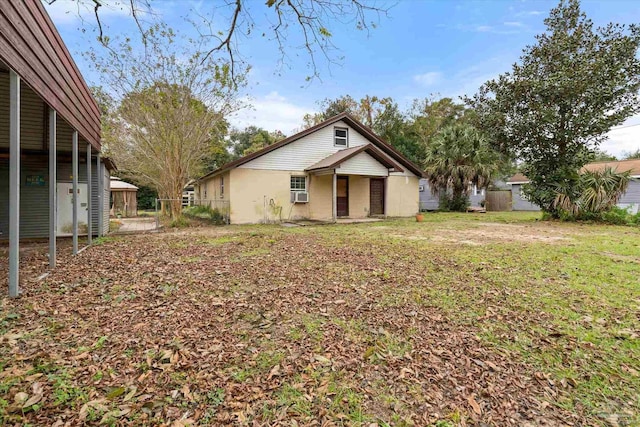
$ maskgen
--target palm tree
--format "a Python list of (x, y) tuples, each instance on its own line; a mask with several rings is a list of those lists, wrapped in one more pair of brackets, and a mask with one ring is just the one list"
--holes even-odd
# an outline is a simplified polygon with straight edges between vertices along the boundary
[(424, 163), (425, 169), (432, 193), (436, 195), (443, 192), (450, 192), (453, 201), (468, 200), (470, 185), (473, 184), (480, 188), (487, 186), (499, 167), (499, 156), (489, 145), (486, 139), (471, 125), (458, 123), (448, 126), (437, 133), (427, 148), (426, 157)]
[(585, 215), (589, 215), (598, 214), (609, 210), (616, 205), (621, 196), (625, 193), (631, 178), (629, 171), (619, 173), (610, 167), (606, 167), (600, 171), (586, 171), (580, 175), (577, 196), (573, 196), (564, 189), (560, 189), (556, 190), (556, 197), (554, 203), (554, 207), (558, 207), (573, 216), (579, 218)]

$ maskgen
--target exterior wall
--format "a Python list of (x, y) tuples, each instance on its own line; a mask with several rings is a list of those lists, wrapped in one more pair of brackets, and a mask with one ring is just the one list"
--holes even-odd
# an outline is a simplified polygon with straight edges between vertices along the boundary
[(624, 194), (619, 201), (618, 206), (622, 208), (629, 208), (631, 213), (636, 213), (640, 211), (640, 180), (637, 178), (629, 182), (627, 190)]
[(327, 175), (310, 175), (308, 181), (309, 195), (308, 212), (309, 218), (327, 221), (333, 219), (333, 177), (332, 173)]
[(387, 176), (389, 173), (387, 168), (367, 153), (361, 153), (342, 163), (337, 170), (337, 174), (351, 174), (371, 176)]
[(424, 211), (433, 210), (437, 210), (439, 207), (439, 195), (432, 195), (431, 189), (429, 185), (428, 180), (424, 179), (420, 179), (419, 185), (423, 187), (423, 191), (419, 191), (420, 210)]
[(406, 217), (415, 215), (418, 211), (419, 205), (419, 193), (418, 189), (419, 181), (418, 177), (394, 176), (387, 177), (386, 200), (386, 215), (393, 217)]
[(524, 199), (522, 193), (522, 184), (511, 184), (512, 198), (512, 210), (517, 211), (540, 211), (540, 207)]
[[(231, 202), (231, 209), (230, 218), (232, 224), (257, 223), (265, 223), (283, 220), (309, 218), (309, 203), (299, 204), (290, 203), (290, 176), (303, 175), (298, 171), (286, 170), (282, 171), (270, 170), (258, 170), (243, 168), (237, 168), (230, 171), (230, 180), (232, 184), (230, 190), (229, 195)], [(310, 191), (310, 200), (316, 196)]]
[[(307, 177), (307, 187), (309, 194), (309, 203), (303, 204), (290, 203), (290, 177), (300, 174), (295, 171), (271, 171), (244, 169), (237, 168), (231, 171), (231, 222), (235, 224), (260, 223), (301, 219), (328, 220), (333, 219), (333, 175), (312, 175)], [(390, 177), (387, 195), (388, 216), (411, 216), (416, 213), (418, 201), (417, 192), (417, 177)], [(349, 175), (349, 218), (365, 218), (369, 216), (370, 202), (370, 178), (366, 176)]]
[[(35, 238), (48, 237), (49, 206), (48, 155), (31, 155), (23, 158), (21, 162), (20, 193), (20, 238)], [(9, 192), (9, 159), (0, 158), (0, 200), (8, 200)], [(97, 172), (94, 159), (92, 166), (92, 175), (94, 179), (92, 190), (92, 204), (93, 208), (92, 223), (92, 232), (97, 235), (98, 225), (98, 214), (97, 209), (98, 203)], [(0, 239), (7, 239), (9, 234), (9, 203), (0, 203)], [(67, 162), (58, 163), (57, 176), (57, 182), (71, 182), (71, 164)], [(43, 176), (45, 180), (45, 186), (26, 186), (27, 176)], [(86, 164), (81, 157), (79, 166), (78, 183), (87, 183)], [(108, 195), (109, 185), (105, 182), (106, 194), (106, 228), (103, 232), (108, 232)], [(79, 222), (86, 222), (86, 219), (79, 218)]]
[[(428, 180), (423, 178), (424, 179), (420, 179), (420, 183), (419, 185), (423, 186), (424, 190), (419, 192), (420, 196), (420, 209), (424, 211), (429, 210), (435, 210), (439, 209), (439, 205), (440, 195), (433, 195), (430, 188)], [(475, 207), (480, 207), (482, 202), (486, 199), (486, 189), (481, 192), (475, 196), (472, 191), (469, 196), (469, 200), (470, 206)]]
[[(359, 133), (341, 120), (318, 130), (313, 133), (271, 152), (261, 156), (238, 167), (238, 169), (261, 169), (272, 170), (303, 171), (308, 167), (331, 155), (342, 149), (364, 145), (370, 142)], [(333, 133), (335, 127), (348, 128), (348, 147), (340, 147), (334, 146)]]
[(349, 218), (365, 218), (369, 216), (370, 206), (370, 178), (366, 176), (349, 175)]
[[(231, 184), (231, 172), (225, 172), (225, 173), (209, 178), (201, 182), (197, 185), (196, 194), (199, 203), (207, 205), (214, 209), (221, 209), (226, 208), (230, 200)], [(221, 189), (221, 180), (224, 180), (224, 190)]]

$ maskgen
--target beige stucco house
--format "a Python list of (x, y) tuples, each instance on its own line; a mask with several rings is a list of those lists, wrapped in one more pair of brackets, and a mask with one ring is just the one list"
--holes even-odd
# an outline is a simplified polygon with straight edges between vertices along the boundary
[(391, 217), (403, 217), (415, 215), (419, 208), (418, 180), (424, 175), (421, 170), (362, 124), (345, 112), (326, 121), (258, 151), (231, 162), (200, 178), (196, 185), (196, 197), (201, 203), (230, 212), (230, 223), (260, 223), (306, 219), (327, 221), (343, 218), (362, 218), (374, 216)]

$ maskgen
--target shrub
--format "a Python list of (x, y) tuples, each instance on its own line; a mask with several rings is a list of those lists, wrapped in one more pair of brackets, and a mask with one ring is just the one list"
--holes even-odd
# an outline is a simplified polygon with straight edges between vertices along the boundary
[(440, 196), (439, 205), (439, 210), (447, 212), (451, 211), (458, 212), (465, 212), (470, 204), (468, 197), (464, 194), (457, 197), (451, 194), (444, 194)]
[(184, 216), (179, 216), (170, 222), (169, 227), (174, 228), (184, 228), (189, 226), (190, 224), (189, 220)]
[(183, 214), (189, 217), (194, 218), (206, 220), (216, 225), (222, 225), (226, 223), (224, 216), (217, 208), (213, 210), (210, 206), (204, 205), (199, 205), (188, 207), (183, 209)]

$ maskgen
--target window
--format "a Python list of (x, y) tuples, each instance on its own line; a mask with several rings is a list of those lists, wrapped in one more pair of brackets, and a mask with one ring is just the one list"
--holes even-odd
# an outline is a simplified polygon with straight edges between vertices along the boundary
[(220, 178), (220, 198), (223, 198), (224, 196), (224, 178), (222, 175)]
[(473, 185), (472, 192), (473, 195), (476, 196), (481, 195), (485, 195), (485, 189), (478, 189), (477, 185)]
[(293, 191), (306, 191), (306, 177), (304, 176), (291, 176), (290, 186), (290, 190)]
[(346, 128), (334, 128), (334, 145), (337, 146), (344, 147), (348, 147), (348, 129)]

